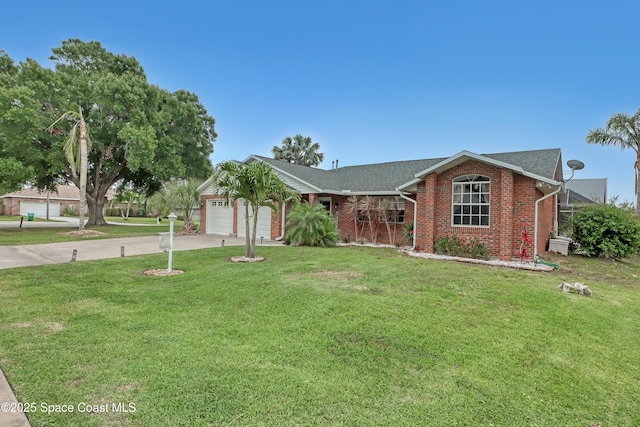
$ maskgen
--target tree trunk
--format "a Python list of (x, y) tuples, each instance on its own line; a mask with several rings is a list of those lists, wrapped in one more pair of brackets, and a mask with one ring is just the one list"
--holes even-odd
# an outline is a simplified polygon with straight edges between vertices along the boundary
[(82, 111), (80, 109), (80, 178), (79, 176), (80, 184), (79, 218), (79, 230), (85, 230), (85, 213), (87, 206), (86, 193), (87, 177), (88, 163), (87, 140), (87, 135), (86, 124), (82, 115)]
[(253, 225), (253, 232), (251, 238), (251, 251), (250, 258), (255, 258), (255, 250), (256, 240), (257, 228), (258, 210), (254, 210)]
[(635, 166), (636, 183), (635, 187), (636, 195), (636, 215), (639, 219), (640, 217), (640, 150), (637, 155), (637, 158)]
[(252, 257), (251, 252), (251, 243), (249, 213), (249, 203), (245, 200), (244, 199), (245, 209), (245, 255), (248, 259)]
[(105, 218), (104, 220), (103, 212), (105, 204), (104, 198), (104, 194), (103, 196), (93, 197), (87, 197), (87, 201), (89, 209), (89, 219), (86, 225), (107, 225)]

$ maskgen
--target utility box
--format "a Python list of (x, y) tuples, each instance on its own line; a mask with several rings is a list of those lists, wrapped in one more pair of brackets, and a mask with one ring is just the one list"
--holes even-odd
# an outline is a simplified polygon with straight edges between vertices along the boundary
[(548, 252), (553, 253), (560, 254), (566, 256), (568, 255), (568, 249), (570, 241), (565, 239), (549, 239), (549, 247)]
[(169, 252), (171, 248), (170, 247), (170, 232), (161, 232), (163, 233), (159, 233), (160, 239), (160, 250), (164, 251), (165, 252)]

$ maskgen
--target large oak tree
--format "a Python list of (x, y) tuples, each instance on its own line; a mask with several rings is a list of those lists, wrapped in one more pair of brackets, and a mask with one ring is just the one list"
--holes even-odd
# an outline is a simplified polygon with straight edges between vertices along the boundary
[(171, 179), (191, 177), (205, 178), (210, 175), (212, 168), (209, 157), (213, 150), (215, 120), (210, 116), (195, 94), (182, 90), (170, 92), (148, 82), (142, 66), (134, 57), (109, 52), (100, 43), (70, 39), (52, 50), (53, 69), (46, 68), (30, 59), (15, 65), (6, 54), (0, 54), (0, 152), (24, 167), (30, 182), (39, 188), (53, 188), (57, 182), (65, 181), (80, 185), (77, 174), (73, 174), (63, 151), (64, 140), (73, 124), (72, 120), (59, 122), (51, 135), (44, 130), (66, 111), (82, 109), (93, 144), (88, 154), (87, 202), (89, 209), (89, 225), (105, 224), (103, 213), (106, 192), (115, 184), (119, 183), (150, 193), (160, 188), (162, 183)]

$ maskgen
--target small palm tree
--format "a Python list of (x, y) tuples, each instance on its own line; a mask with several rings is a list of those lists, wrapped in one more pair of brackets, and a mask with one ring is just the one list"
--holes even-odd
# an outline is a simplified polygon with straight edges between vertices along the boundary
[(115, 197), (115, 202), (120, 203), (126, 203), (126, 210), (119, 208), (121, 215), (123, 219), (128, 220), (131, 211), (131, 207), (133, 203), (137, 203), (139, 208), (139, 203), (140, 195), (132, 190), (130, 189), (124, 189), (121, 187), (118, 191)]
[[(276, 212), (288, 199), (298, 199), (298, 194), (280, 179), (269, 165), (263, 162), (255, 162), (247, 164), (229, 161), (218, 164), (214, 177), (218, 188), (227, 206), (241, 199), (245, 200), (245, 210), (246, 244), (245, 257), (250, 258), (255, 258), (255, 248), (259, 208), (265, 206)], [(253, 226), (251, 230), (250, 221), (253, 216)]]
[(367, 195), (361, 199), (361, 209), (366, 219), (369, 226), (371, 241), (373, 244), (377, 243), (377, 230), (379, 218), (378, 213), (379, 208), (378, 203), (378, 199)]
[(305, 202), (296, 206), (290, 213), (287, 220), (287, 227), (286, 239), (295, 245), (312, 246), (320, 246), (324, 247), (335, 246), (339, 240), (339, 234), (335, 222), (323, 205), (317, 204), (312, 206)]
[(56, 133), (54, 126), (63, 120), (72, 119), (73, 123), (64, 145), (64, 151), (69, 164), (72, 180), (78, 187), (80, 191), (79, 210), (79, 230), (85, 230), (85, 224), (84, 218), (87, 204), (86, 201), (86, 192), (88, 161), (88, 150), (91, 143), (84, 118), (82, 112), (82, 108), (79, 106), (78, 112), (72, 111), (67, 111), (48, 127), (47, 131), (51, 133)]
[(354, 223), (355, 241), (357, 242), (359, 241), (358, 228), (358, 217), (362, 207), (361, 201), (358, 195), (352, 195), (347, 198), (347, 213), (353, 217)]
[(167, 183), (162, 190), (152, 196), (150, 200), (151, 205), (157, 212), (167, 212), (173, 210), (182, 213), (184, 220), (183, 232), (188, 233), (193, 232), (193, 214), (200, 206), (200, 197), (198, 189), (201, 182), (195, 178), (191, 178), (183, 181), (178, 181)]
[(273, 146), (272, 151), (275, 159), (287, 161), (291, 163), (307, 166), (318, 166), (324, 159), (324, 154), (319, 152), (320, 146), (317, 142), (313, 143), (311, 137), (306, 137), (300, 134), (296, 134), (293, 138), (289, 137), (284, 138), (281, 147)]
[(616, 146), (622, 150), (630, 148), (636, 152), (636, 160), (634, 164), (635, 178), (636, 204), (636, 216), (640, 217), (640, 109), (632, 116), (623, 113), (615, 114), (608, 121), (605, 129), (599, 128), (594, 130), (590, 130), (586, 138), (587, 143), (595, 144)]

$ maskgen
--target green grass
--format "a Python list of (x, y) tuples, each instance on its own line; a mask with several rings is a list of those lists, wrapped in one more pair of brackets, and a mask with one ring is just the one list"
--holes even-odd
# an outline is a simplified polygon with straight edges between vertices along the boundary
[[(137, 226), (121, 226), (117, 225), (95, 226), (86, 227), (89, 230), (94, 230), (102, 232), (107, 234), (102, 236), (88, 237), (70, 236), (63, 234), (77, 229), (77, 227), (43, 228), (22, 228), (0, 229), (0, 246), (62, 242), (87, 239), (97, 239), (140, 236), (149, 235), (156, 235), (160, 232), (169, 232), (169, 224), (164, 222), (161, 226), (153, 227), (141, 225)], [(174, 227), (175, 231), (179, 231), (182, 227), (182, 223), (175, 222)]]
[[(186, 272), (173, 277), (146, 277), (143, 271), (166, 266), (166, 254), (1, 271), (0, 363), (22, 403), (37, 403), (37, 411), (29, 415), (33, 425), (98, 426), (160, 426), (191, 425), (233, 426), (314, 425), (554, 426), (640, 425), (638, 386), (640, 382), (640, 261), (616, 262), (559, 257), (550, 259), (562, 265), (556, 273), (541, 273), (410, 258), (393, 250), (349, 247), (331, 249), (288, 247), (258, 248), (267, 261), (253, 264), (229, 264), (228, 257), (242, 253), (241, 248), (230, 247), (174, 253), (174, 267)], [(109, 405), (107, 413), (42, 413), (40, 403)], [(595, 293), (591, 298), (561, 293), (555, 286), (562, 281), (584, 281)], [(111, 403), (134, 403), (135, 413), (112, 412)]]
[[(20, 221), (21, 217), (22, 216), (12, 216), (0, 215), (0, 221)], [(43, 219), (45, 218), (34, 217), (34, 221), (38, 221), (42, 222), (43, 221), (56, 222), (58, 221), (49, 220)], [(28, 217), (25, 215), (22, 217), (24, 222), (28, 222)]]
[[(112, 216), (110, 217), (105, 217), (105, 220), (111, 222), (116, 222), (126, 224), (138, 224), (157, 225), (157, 219), (154, 217), (136, 217), (132, 216), (125, 220), (122, 216)], [(164, 225), (169, 224), (169, 220), (164, 217), (160, 225)]]

